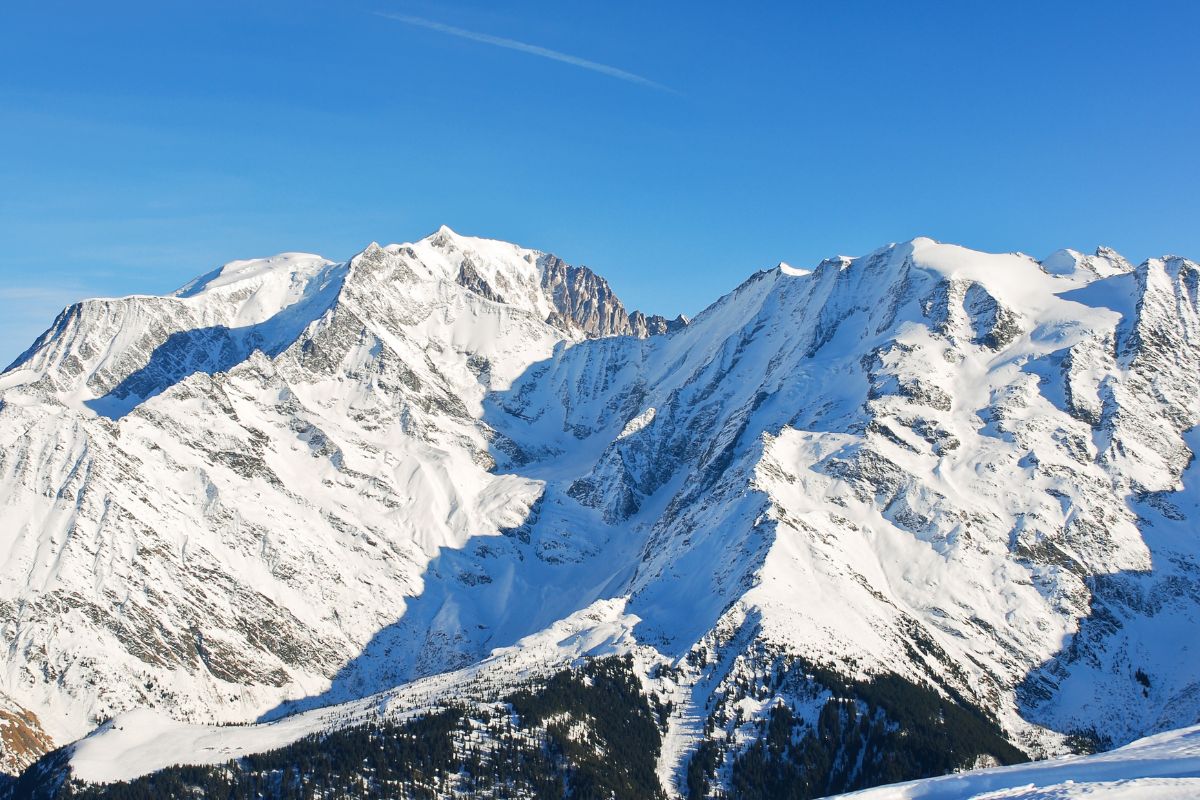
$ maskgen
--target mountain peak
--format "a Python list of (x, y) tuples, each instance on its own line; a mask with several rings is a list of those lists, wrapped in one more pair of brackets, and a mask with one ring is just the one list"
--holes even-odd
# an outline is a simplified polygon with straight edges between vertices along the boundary
[(190, 298), (218, 290), (240, 287), (252, 282), (260, 283), (272, 279), (308, 278), (334, 263), (319, 255), (299, 252), (285, 252), (268, 257), (230, 261), (218, 268), (196, 278), (174, 292), (172, 296), (180, 298)]
[(782, 274), (793, 276), (803, 276), (811, 273), (811, 270), (795, 267), (784, 261), (780, 261), (776, 267)]
[(1107, 277), (1132, 271), (1133, 267), (1125, 258), (1111, 248), (1101, 246), (1096, 248), (1094, 255), (1087, 255), (1079, 251), (1068, 248), (1060, 249), (1041, 260), (1039, 264), (1046, 273), (1060, 277), (1076, 277), (1086, 279)]
[(433, 232), (422, 238), (420, 241), (429, 243), (435, 246), (444, 246), (449, 243), (462, 238), (458, 233), (443, 223)]
[(1106, 260), (1121, 272), (1131, 272), (1134, 268), (1133, 264), (1117, 251), (1115, 249), (1101, 245), (1096, 248), (1094, 256)]

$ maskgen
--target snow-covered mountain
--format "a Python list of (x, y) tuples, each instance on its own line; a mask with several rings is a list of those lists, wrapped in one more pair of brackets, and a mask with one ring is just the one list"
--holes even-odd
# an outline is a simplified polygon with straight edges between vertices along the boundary
[[(0, 378), (0, 502), (3, 506), (0, 624), (7, 641), (0, 693), (58, 744), (80, 737), (109, 717), (143, 706), (193, 726), (293, 716), (296, 736), (361, 718), (353, 707), (416, 709), (450, 693), (480, 701), (591, 656), (631, 651), (647, 695), (666, 709), (656, 770), (665, 790), (701, 796), (741, 780), (771, 725), (840, 732), (824, 791), (858, 787), (889, 773), (860, 755), (883, 740), (845, 726), (876, 724), (885, 739), (911, 707), (948, 702), (982, 744), (946, 768), (1033, 755), (1062, 752), (1084, 741), (1105, 747), (1200, 720), (1200, 573), (1194, 427), (1200, 420), (1200, 267), (1177, 257), (1132, 266), (1114, 252), (994, 255), (920, 239), (801, 270), (785, 265), (758, 273), (689, 322), (628, 313), (601, 277), (544, 253), (442, 230), (415, 244), (370, 247), (344, 265), (300, 253), (229, 264), (169, 296), (87, 301), (72, 307)], [(159, 766), (201, 759), (189, 734), (175, 750), (155, 743)], [(294, 739), (267, 736), (251, 747), (279, 747)]]
[(403, 616), (434, 554), (523, 521), (540, 488), (528, 477), (492, 473), (491, 431), (479, 421), (484, 397), (566, 342), (668, 323), (625, 311), (602, 278), (547, 255), (501, 243), (463, 239), (444, 229), (420, 243), (384, 249), (374, 245), (344, 265), (302, 253), (231, 263), (168, 296), (85, 301), (65, 310), (50, 329), (0, 378), (0, 464), (5, 564), (0, 576), (0, 621), (9, 643), (1, 689), (34, 715), (57, 741), (71, 741), (117, 711), (142, 705), (168, 708), (184, 719), (238, 721), (254, 717), (284, 699), (319, 691), (378, 631)]

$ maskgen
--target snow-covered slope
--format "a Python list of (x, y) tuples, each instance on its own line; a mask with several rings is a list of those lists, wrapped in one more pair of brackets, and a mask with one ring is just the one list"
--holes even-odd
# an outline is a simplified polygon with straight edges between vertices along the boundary
[[(0, 379), (0, 502), (4, 509), (0, 617), (7, 643), (1, 690), (38, 714), (55, 739), (68, 742), (115, 712), (142, 705), (165, 707), (184, 719), (251, 719), (286, 697), (318, 692), (376, 631), (402, 617), (432, 555), (523, 521), (540, 488), (531, 478), (490, 473), (489, 430), (478, 419), (484, 395), (507, 384), (562, 343), (605, 332), (624, 311), (600, 278), (589, 283), (609, 293), (595, 304), (576, 286), (569, 307), (557, 305), (565, 268), (551, 256), (492, 241), (462, 238), (445, 229), (418, 243), (384, 248), (373, 245), (345, 265), (297, 253), (229, 264), (168, 296), (86, 301), (71, 307)], [(602, 319), (586, 310), (597, 303), (608, 309)]]
[(1142, 739), (1116, 750), (1093, 756), (1056, 759), (1017, 766), (971, 771), (948, 776), (886, 786), (840, 796), (857, 800), (1064, 800), (1070, 798), (1087, 798), (1095, 800), (1190, 800), (1200, 795), (1200, 727), (1190, 727)]
[[(596, 653), (637, 648), (649, 688), (671, 702), (659, 774), (674, 791), (698, 747), (710, 742), (709, 788), (727, 783), (779, 704), (807, 725), (832, 701), (875, 712), (869, 700), (823, 674), (861, 682), (886, 673), (975, 709), (1029, 753), (1062, 752), (1069, 734), (1111, 745), (1200, 720), (1200, 669), (1187, 650), (1200, 640), (1200, 565), (1193, 533), (1199, 509), (1192, 428), (1200, 421), (1200, 269), (1182, 258), (1154, 259), (1134, 268), (1116, 254), (990, 255), (922, 238), (803, 270), (784, 265), (757, 274), (688, 323), (628, 314), (601, 278), (549, 255), (442, 230), (417, 244), (370, 247), (345, 265), (294, 254), (228, 265), (168, 297), (90, 301), (71, 308), (0, 380), (0, 497), (5, 513), (0, 623), (10, 640), (0, 690), (34, 713), (60, 743), (82, 735), (107, 717), (146, 705), (189, 723), (275, 719), (476, 666), (569, 620), (596, 618)], [(538, 656), (544, 669), (576, 659), (587, 624)], [(862, 764), (837, 779), (848, 786), (868, 778)]]

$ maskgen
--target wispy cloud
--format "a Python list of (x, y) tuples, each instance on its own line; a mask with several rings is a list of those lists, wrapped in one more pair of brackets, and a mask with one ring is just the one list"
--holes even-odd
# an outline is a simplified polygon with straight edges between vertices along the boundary
[(375, 12), (378, 16), (411, 25), (466, 39), (533, 55), (568, 64), (642, 86), (671, 93), (678, 94), (674, 89), (639, 75), (611, 66), (543, 47), (511, 39), (463, 29), (420, 17), (383, 12)]

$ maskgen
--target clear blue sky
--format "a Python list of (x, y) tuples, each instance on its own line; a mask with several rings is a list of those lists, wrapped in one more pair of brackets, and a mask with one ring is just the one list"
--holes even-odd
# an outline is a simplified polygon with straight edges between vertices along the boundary
[(164, 293), (224, 261), (297, 249), (345, 259), (370, 242), (410, 241), (445, 223), (461, 232), (515, 240), (591, 266), (608, 277), (629, 305), (667, 314), (697, 311), (752, 271), (785, 260), (805, 266), (834, 253), (860, 254), (890, 241), (925, 235), (978, 248), (1043, 255), (1059, 247), (1114, 246), (1135, 260), (1172, 251), (1200, 258), (1200, 12), (1196, 3), (1024, 2), (617, 3), (572, 1), (507, 3), (374, 0), (259, 2), (70, 2), (6, 0), (0, 5), (0, 360), (7, 364), (69, 301), (92, 294)]

